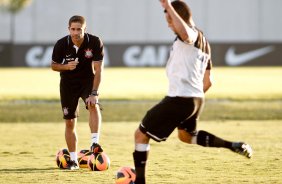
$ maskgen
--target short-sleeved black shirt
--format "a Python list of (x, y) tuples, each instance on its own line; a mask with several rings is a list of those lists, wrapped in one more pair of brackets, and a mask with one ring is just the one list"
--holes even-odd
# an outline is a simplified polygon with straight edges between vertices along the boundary
[(103, 44), (100, 38), (96, 36), (86, 33), (85, 32), (84, 40), (77, 52), (71, 39), (70, 35), (64, 37), (57, 41), (54, 47), (52, 56), (52, 60), (57, 63), (66, 64), (70, 61), (74, 60), (78, 58), (79, 63), (75, 69), (71, 71), (64, 71), (60, 72), (61, 78), (64, 79), (75, 79), (82, 78), (80, 79), (91, 77), (94, 75), (92, 69), (92, 61), (100, 61), (102, 62), (104, 55), (104, 49)]

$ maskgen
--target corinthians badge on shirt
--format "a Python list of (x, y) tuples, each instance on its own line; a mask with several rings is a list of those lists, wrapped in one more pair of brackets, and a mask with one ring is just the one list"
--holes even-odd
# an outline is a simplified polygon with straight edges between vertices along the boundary
[(86, 58), (90, 58), (93, 57), (93, 54), (91, 49), (86, 49), (85, 52), (85, 56)]

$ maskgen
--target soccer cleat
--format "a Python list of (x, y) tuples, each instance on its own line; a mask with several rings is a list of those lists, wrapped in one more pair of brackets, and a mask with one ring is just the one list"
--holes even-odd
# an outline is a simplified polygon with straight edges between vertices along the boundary
[(99, 153), (103, 152), (103, 150), (101, 146), (97, 143), (93, 143), (90, 149), (91, 152), (95, 153)]
[(250, 145), (247, 144), (242, 142), (234, 142), (233, 144), (232, 142), (232, 146), (231, 150), (248, 158), (251, 158), (253, 154), (253, 151)]
[(68, 164), (68, 165), (67, 169), (70, 170), (78, 170), (79, 168), (79, 167), (78, 163), (72, 160), (70, 160)]

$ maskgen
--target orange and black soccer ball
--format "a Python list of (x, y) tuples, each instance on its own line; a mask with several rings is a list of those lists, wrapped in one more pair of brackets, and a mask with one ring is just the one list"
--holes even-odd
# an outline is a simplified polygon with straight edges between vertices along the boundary
[(56, 163), (58, 167), (62, 169), (66, 169), (68, 166), (68, 164), (70, 160), (70, 155), (68, 149), (62, 149), (58, 151), (56, 155)]
[(102, 153), (93, 153), (89, 156), (87, 164), (89, 169), (93, 171), (103, 171), (107, 170), (110, 166), (110, 160), (108, 156), (107, 156), (105, 152), (100, 152)]
[(79, 167), (82, 168), (86, 168), (88, 167), (87, 164), (89, 158), (92, 153), (93, 152), (91, 152), (88, 150), (81, 150), (78, 154), (78, 159)]
[(131, 168), (133, 167), (126, 166), (125, 167), (121, 167), (117, 172), (116, 175), (115, 184), (134, 184), (136, 177), (136, 173), (135, 169)]

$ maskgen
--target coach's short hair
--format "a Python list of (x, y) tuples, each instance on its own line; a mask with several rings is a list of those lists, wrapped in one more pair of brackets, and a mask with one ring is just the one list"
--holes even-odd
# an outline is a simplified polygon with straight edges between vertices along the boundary
[(176, 0), (172, 2), (171, 3), (172, 6), (182, 19), (187, 23), (189, 23), (189, 21), (192, 15), (192, 13), (189, 7), (184, 1), (180, 0)]
[(69, 28), (71, 25), (71, 23), (77, 22), (83, 25), (86, 25), (86, 21), (84, 17), (79, 15), (76, 15), (72, 16), (69, 20)]

